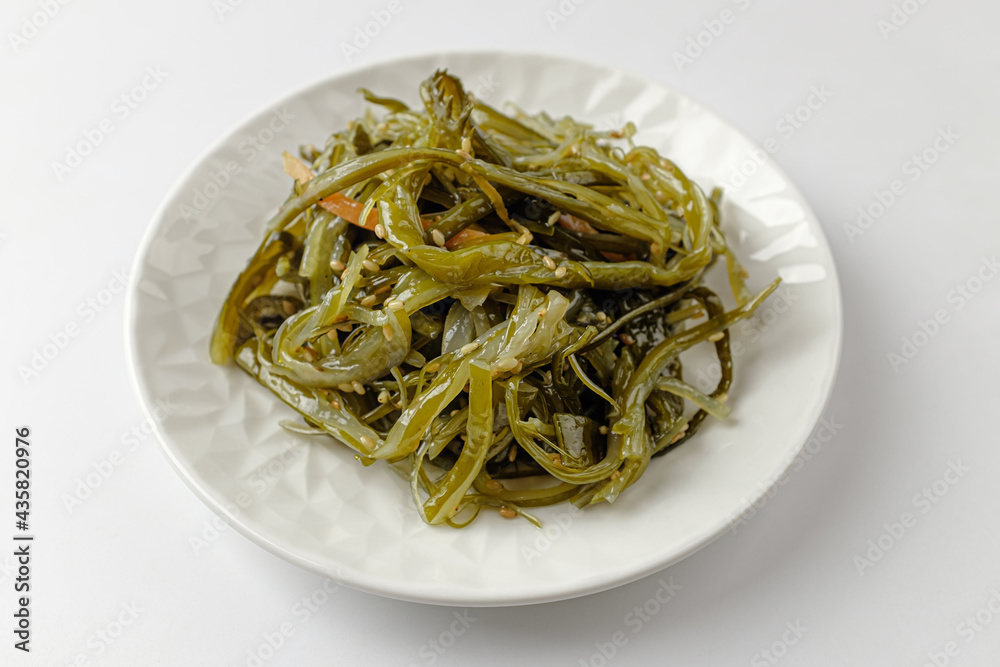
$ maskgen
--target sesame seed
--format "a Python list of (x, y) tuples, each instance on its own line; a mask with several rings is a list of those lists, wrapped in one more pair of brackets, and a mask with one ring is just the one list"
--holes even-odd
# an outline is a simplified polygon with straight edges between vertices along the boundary
[(379, 265), (373, 261), (369, 259), (365, 259), (362, 264), (364, 268), (370, 272), (375, 273), (379, 271), (380, 269)]
[(599, 322), (605, 322), (608, 320), (608, 316), (602, 311), (598, 311), (596, 314), (596, 317)]
[(380, 392), (376, 400), (381, 404), (387, 403), (389, 398), (389, 394), (387, 390), (383, 389)]
[(341, 273), (339, 277), (342, 282), (345, 278), (347, 271), (346, 267)]
[(402, 300), (394, 299), (386, 302), (384, 307), (391, 311), (396, 311), (401, 309), (406, 305)]
[(520, 245), (527, 245), (533, 240), (533, 236), (529, 230), (525, 229), (516, 241)]
[(328, 339), (332, 340), (336, 340), (337, 338), (337, 332), (336, 328), (328, 331), (326, 335), (327, 335)]
[(659, 243), (657, 242), (653, 242), (650, 246), (650, 252), (653, 254), (658, 254), (660, 251), (661, 247)]
[(426, 367), (426, 371), (432, 373), (437, 372), (440, 368), (441, 367), (440, 363), (435, 362)]
[(507, 507), (503, 507), (499, 509), (499, 515), (506, 519), (513, 519), (517, 517), (517, 513), (513, 510)]
[(517, 455), (517, 448), (515, 447), (511, 447), (509, 451), (508, 458), (509, 462), (513, 462), (515, 459)]
[(376, 445), (374, 440), (367, 436), (361, 436), (360, 440), (365, 447), (369, 449), (373, 449)]
[(537, 316), (540, 318), (544, 318), (547, 314), (547, 309), (543, 308), (538, 311)]
[(393, 331), (391, 327), (387, 324), (382, 326), (382, 331), (383, 335), (387, 341), (391, 341), (393, 338)]
[(503, 484), (498, 481), (494, 479), (490, 479), (485, 484), (486, 488), (492, 490), (496, 491), (503, 490), (504, 488)]
[(506, 371), (511, 370), (517, 366), (518, 360), (512, 357), (506, 357), (508, 358), (501, 359), (496, 362), (496, 366), (498, 370), (502, 371)]
[(286, 300), (282, 302), (282, 308), (286, 315), (292, 315), (296, 311), (295, 304), (291, 301)]
[(599, 433), (603, 435), (607, 435), (609, 432), (609, 428), (605, 425), (603, 425), (599, 427)]
[(472, 145), (470, 137), (466, 136), (462, 140), (462, 150), (467, 153), (471, 153), (472, 149)]
[(457, 409), (453, 409), (449, 414), (450, 417), (455, 417), (459, 412), (459, 410)]
[(683, 432), (678, 432), (672, 439), (669, 444), (674, 444), (679, 440), (680, 440), (683, 435)]
[(462, 346), (459, 351), (461, 355), (466, 355), (479, 348), (479, 342), (472, 342)]
[(341, 404), (338, 400), (334, 399), (330, 401), (330, 406), (335, 410), (340, 410), (341, 408)]
[(353, 329), (353, 325), (350, 323), (345, 323), (337, 325), (336, 329), (340, 331), (350, 333)]
[(379, 223), (375, 225), (374, 232), (376, 236), (380, 239), (385, 239), (385, 229), (383, 225)]
[(707, 337), (707, 340), (711, 342), (716, 342), (723, 339), (725, 333), (721, 332), (717, 332)]
[(562, 463), (561, 455), (557, 453), (548, 453), (548, 457), (553, 463), (557, 465), (561, 465)]
[(472, 160), (472, 157), (470, 153), (463, 149), (459, 149), (455, 151), (457, 155), (465, 160)]
[(551, 226), (557, 223), (562, 214), (560, 211), (556, 211), (549, 216), (547, 220), (547, 225)]
[(436, 230), (432, 230), (431, 235), (433, 241), (438, 247), (442, 247), (446, 244), (446, 239), (440, 230), (434, 229)]
[(351, 383), (341, 383), (337, 385), (340, 391), (348, 393), (353, 391), (353, 387)]
[(627, 333), (623, 333), (619, 335), (619, 340), (626, 345), (634, 345), (635, 341), (634, 337)]
[(545, 267), (552, 271), (556, 270), (556, 265), (553, 259), (547, 255), (543, 257), (542, 261)]
[(354, 391), (360, 395), (365, 395), (365, 388), (358, 380), (354, 380), (351, 382), (351, 386)]
[(620, 478), (621, 474), (618, 470), (616, 470), (611, 474), (610, 478), (613, 480), (616, 480)]
[(561, 266), (554, 270), (554, 274), (556, 278), (561, 278), (565, 276), (567, 272), (567, 268), (565, 266)]
[(367, 307), (373, 305), (377, 300), (376, 295), (373, 294), (366, 296), (360, 300), (361, 305)]
[(650, 180), (651, 176), (648, 172), (644, 172), (641, 176), (641, 180), (646, 181)]
[(723, 393), (716, 397), (715, 397), (718, 402), (725, 403), (728, 399), (729, 395), (725, 392), (723, 392)]
[(391, 290), (392, 286), (388, 283), (381, 286), (374, 290), (374, 294), (380, 294)]
[(336, 260), (331, 260), (330, 265), (331, 269), (336, 272), (342, 272), (346, 268), (343, 262)]

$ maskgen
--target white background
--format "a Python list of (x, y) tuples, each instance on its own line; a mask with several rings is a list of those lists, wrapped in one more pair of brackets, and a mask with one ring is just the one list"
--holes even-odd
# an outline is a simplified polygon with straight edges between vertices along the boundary
[[(1000, 663), (1000, 600), (997, 419), (1000, 282), (984, 259), (1000, 251), (996, 199), (1000, 137), (997, 122), (1000, 5), (984, 0), (906, 0), (892, 32), (892, 1), (809, 3), (775, 0), (562, 3), (548, 2), (509, 1), (488, 10), (485, 4), (400, 0), (402, 11), (350, 60), (341, 49), (385, 2), (245, 1), (232, 7), (210, 2), (144, 3), (107, 0), (70, 1), (34, 33), (23, 22), (41, 9), (35, 0), (7, 0), (0, 11), (0, 262), (5, 286), (3, 409), (8, 451), (0, 459), (0, 490), (12, 485), (14, 427), (31, 425), (33, 445), (33, 637), (30, 657), (12, 649), (12, 556), (0, 549), (0, 664), (242, 665), (283, 622), (295, 630), (265, 665), (554, 664), (789, 665), (987, 665)], [(143, 422), (125, 372), (121, 293), (97, 314), (80, 307), (129, 267), (147, 222), (174, 180), (210, 143), (240, 119), (307, 83), (360, 64), (444, 48), (502, 48), (569, 55), (622, 68), (675, 87), (718, 112), (758, 141), (778, 140), (776, 159), (809, 199), (831, 242), (844, 290), (845, 332), (842, 367), (826, 416), (843, 427), (744, 524), (668, 571), (605, 593), (535, 607), (470, 610), (475, 623), (442, 654), (431, 648), (462, 610), (398, 602), (341, 588), (305, 621), (292, 607), (323, 581), (286, 563), (227, 528), (195, 555), (188, 538), (204, 534), (214, 515), (183, 485), (149, 437), (133, 449), (122, 438)], [(115, 128), (73, 171), (58, 178), (52, 167), (106, 117)], [(80, 331), (37, 376), (22, 378), (17, 368), (71, 323)], [(861, 235), (844, 230), (897, 178), (906, 189)], [(661, 576), (683, 587), (673, 600), (637, 628), (629, 613), (655, 595)], [(112, 105), (142, 80), (148, 66), (167, 75), (125, 119)], [(959, 137), (918, 179), (906, 163), (948, 129)], [(65, 498), (117, 450), (122, 458), (89, 497), (68, 510)], [(777, 124), (806, 101), (814, 86), (832, 94), (791, 136)], [(903, 365), (889, 362), (940, 308), (948, 318)], [(719, 31), (688, 64), (674, 59), (707, 24)], [(966, 470), (954, 485), (939, 481), (933, 503), (916, 497), (954, 466)], [(138, 616), (108, 644), (97, 633), (117, 630), (124, 604)], [(599, 653), (619, 630), (627, 640), (608, 661)], [(898, 539), (885, 533), (907, 511), (915, 518)], [(860, 562), (880, 538), (888, 550), (870, 565)], [(0, 514), (10, 513), (10, 491), (1, 491)], [(953, 290), (965, 284), (978, 291), (970, 301)], [(729, 25), (713, 23), (728, 8)]]

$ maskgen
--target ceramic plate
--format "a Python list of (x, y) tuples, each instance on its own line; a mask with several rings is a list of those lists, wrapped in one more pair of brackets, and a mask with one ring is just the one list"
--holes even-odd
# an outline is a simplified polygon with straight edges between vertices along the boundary
[[(158, 400), (169, 399), (178, 409), (157, 427), (157, 437), (173, 466), (201, 499), (247, 537), (291, 562), (355, 588), (400, 599), (451, 605), (514, 605), (563, 599), (607, 589), (645, 576), (690, 555), (726, 531), (784, 473), (816, 427), (832, 387), (839, 358), (842, 326), (839, 286), (827, 243), (809, 205), (767, 154), (721, 118), (676, 91), (621, 71), (554, 57), (503, 53), (459, 53), (421, 56), (373, 65), (325, 80), (293, 93), (241, 123), (213, 146), (182, 176), (152, 219), (135, 262), (126, 315), (131, 376), (148, 416)], [(282, 173), (280, 153), (304, 143), (319, 143), (365, 108), (355, 89), (361, 86), (417, 104), (417, 84), (440, 67), (460, 76), (472, 93), (496, 106), (510, 100), (526, 110), (570, 115), (610, 129), (632, 120), (640, 130), (637, 140), (672, 158), (703, 187), (725, 186), (724, 229), (758, 289), (780, 275), (785, 282), (753, 319), (734, 327), (735, 382), (731, 392), (732, 417), (707, 423), (694, 440), (652, 463), (641, 480), (615, 502), (577, 511), (565, 505), (537, 510), (544, 529), (487, 513), (466, 530), (425, 526), (411, 506), (407, 484), (385, 465), (362, 467), (344, 445), (285, 432), (277, 423), (294, 413), (240, 370), (211, 365), (207, 349), (214, 320), (233, 280), (257, 246), (266, 219), (287, 196), (288, 180)], [(689, 382), (713, 388), (718, 369), (706, 360), (692, 359), (686, 367)]]

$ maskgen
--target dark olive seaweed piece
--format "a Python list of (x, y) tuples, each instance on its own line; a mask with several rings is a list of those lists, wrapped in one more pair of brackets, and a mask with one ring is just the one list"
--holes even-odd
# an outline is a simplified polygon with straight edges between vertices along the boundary
[[(709, 395), (714, 398), (727, 395), (732, 383), (733, 371), (733, 363), (730, 342), (730, 335), (728, 329), (722, 332), (722, 337), (714, 343), (716, 353), (720, 368), (721, 376), (716, 387)], [(715, 293), (702, 286), (689, 291), (684, 297), (695, 299), (704, 307), (710, 318), (716, 317), (724, 311), (721, 302)], [(687, 431), (675, 442), (666, 444), (653, 453), (654, 457), (661, 456), (684, 443), (696, 433), (708, 415), (704, 409), (699, 409), (688, 421)]]

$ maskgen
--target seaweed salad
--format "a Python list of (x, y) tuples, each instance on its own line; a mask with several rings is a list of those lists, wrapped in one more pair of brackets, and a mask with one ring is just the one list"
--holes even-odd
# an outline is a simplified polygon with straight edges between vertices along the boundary
[[(455, 76), (441, 70), (420, 84), (420, 108), (360, 90), (372, 108), (318, 147), (302, 146), (298, 156), (284, 153), (284, 170), (294, 181), (290, 195), (267, 225), (264, 238), (223, 304), (211, 341), (211, 359), (219, 365), (234, 362), (303, 417), (282, 422), (289, 431), (332, 438), (351, 448), (365, 466), (384, 459), (407, 477), (418, 512), (429, 524), (468, 525), (484, 508), (537, 522), (529, 508), (569, 501), (579, 506), (614, 500), (640, 478), (652, 459), (689, 440), (708, 416), (725, 418), (732, 373), (728, 328), (751, 315), (778, 283), (752, 295), (745, 283), (747, 276), (719, 228), (721, 190), (707, 195), (669, 159), (633, 141), (635, 125), (604, 131), (574, 120), (511, 108), (505, 113), (472, 97)], [(685, 382), (680, 353), (698, 344), (711, 345), (723, 372), (716, 388), (708, 394)], [(727, 310), (719, 296), (703, 283), (704, 271), (721, 256), (736, 307)]]

